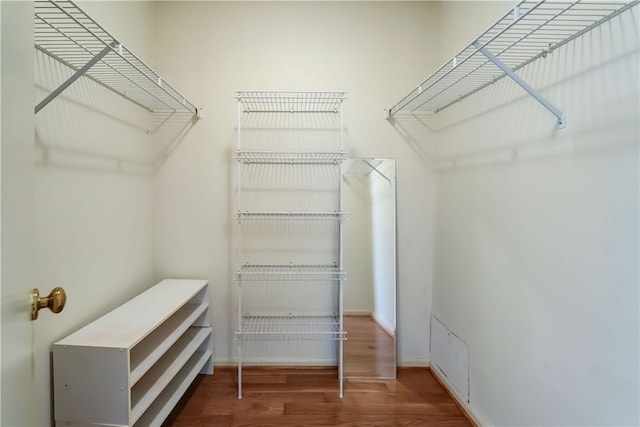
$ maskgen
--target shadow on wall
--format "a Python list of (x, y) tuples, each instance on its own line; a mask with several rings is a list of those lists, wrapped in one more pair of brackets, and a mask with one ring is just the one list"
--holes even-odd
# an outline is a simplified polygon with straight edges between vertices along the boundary
[[(36, 163), (40, 166), (142, 176), (151, 175), (161, 168), (164, 163), (185, 138), (197, 120), (191, 113), (171, 111), (151, 112), (129, 101), (121, 95), (83, 76), (36, 114), (35, 143), (37, 152)], [(35, 56), (36, 102), (40, 101), (74, 73), (71, 68), (36, 50)]]
[[(389, 120), (393, 127), (424, 161), (428, 165), (441, 170), (488, 163), (506, 163), (543, 157), (561, 156), (627, 147), (638, 143), (628, 138), (611, 136), (611, 128), (618, 129), (620, 135), (629, 134), (629, 130), (638, 127), (638, 107), (637, 90), (639, 83), (638, 58), (640, 37), (637, 22), (637, 8), (629, 10), (523, 68), (516, 73), (566, 114), (567, 129), (557, 130), (555, 117), (509, 78), (504, 78), (438, 113), (422, 112), (399, 112)], [(433, 140), (439, 143), (434, 150)]]

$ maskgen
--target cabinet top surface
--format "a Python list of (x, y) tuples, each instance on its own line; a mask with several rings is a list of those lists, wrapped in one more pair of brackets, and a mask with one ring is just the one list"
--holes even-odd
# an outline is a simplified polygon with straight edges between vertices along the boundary
[(91, 323), (54, 344), (58, 345), (125, 348), (130, 349), (191, 299), (209, 283), (205, 280), (166, 279)]

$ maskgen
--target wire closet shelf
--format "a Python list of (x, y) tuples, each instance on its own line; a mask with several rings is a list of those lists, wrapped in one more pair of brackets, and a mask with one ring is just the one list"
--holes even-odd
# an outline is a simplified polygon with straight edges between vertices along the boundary
[(243, 112), (248, 113), (255, 112), (280, 113), (340, 113), (342, 104), (346, 93), (342, 91), (324, 92), (284, 92), (262, 91), (236, 91), (236, 98), (242, 102)]
[(341, 329), (339, 316), (335, 313), (320, 315), (257, 315), (248, 313), (242, 316), (242, 325), (243, 333), (238, 335), (238, 339), (246, 341), (267, 340), (271, 341), (330, 340), (343, 340), (346, 333)]
[(245, 263), (236, 274), (236, 281), (275, 281), (279, 282), (286, 281), (338, 281), (345, 279), (345, 273), (337, 264), (328, 264), (324, 265), (318, 264), (296, 264), (274, 265), (262, 265)]
[(237, 160), (247, 165), (254, 164), (288, 164), (292, 165), (296, 164), (309, 165), (335, 165), (345, 159), (345, 152), (311, 152), (307, 153), (301, 152), (257, 152), (239, 151), (236, 156)]
[[(436, 113), (468, 97), (508, 75), (516, 80), (511, 73), (516, 71), (536, 60), (545, 57), (556, 49), (602, 24), (638, 4), (638, 0), (630, 1), (609, 1), (525, 0), (520, 2), (472, 42), (388, 110), (389, 118), (399, 112), (427, 112)], [(558, 116), (560, 128), (561, 113), (546, 105), (544, 106)]]
[[(75, 70), (77, 75), (74, 79), (82, 75), (103, 86), (119, 94), (130, 101), (151, 112), (186, 112), (197, 116), (199, 113), (197, 108), (99, 24), (89, 16), (72, 1), (64, 0), (35, 0), (34, 39), (36, 49)], [(41, 102), (36, 108), (36, 113), (45, 106)], [(64, 83), (62, 89), (58, 88), (58, 93), (65, 89)], [(54, 90), (53, 97), (57, 95)]]
[(325, 212), (295, 212), (291, 211), (285, 212), (252, 212), (244, 211), (237, 213), (237, 218), (239, 221), (246, 220), (341, 220), (345, 219), (345, 211)]

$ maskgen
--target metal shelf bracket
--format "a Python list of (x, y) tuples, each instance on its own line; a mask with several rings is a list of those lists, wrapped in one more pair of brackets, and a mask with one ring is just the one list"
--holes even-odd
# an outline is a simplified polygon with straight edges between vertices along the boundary
[(562, 129), (566, 127), (566, 119), (563, 113), (519, 76), (479, 42), (475, 41), (472, 45), (490, 61), (494, 64), (503, 72), (525, 90), (530, 95), (554, 115), (557, 117), (557, 128)]
[(36, 114), (66, 89), (74, 82), (83, 75), (94, 65), (115, 48), (121, 49), (122, 45), (114, 41), (97, 54), (63, 83), (35, 106), (34, 114)]

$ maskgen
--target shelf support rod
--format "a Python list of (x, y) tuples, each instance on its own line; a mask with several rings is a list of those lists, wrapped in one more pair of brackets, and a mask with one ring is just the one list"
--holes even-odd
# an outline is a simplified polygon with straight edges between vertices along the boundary
[(473, 44), (482, 54), (502, 71), (519, 85), (528, 93), (548, 110), (557, 117), (557, 129), (562, 129), (566, 127), (566, 119), (563, 113), (526, 82), (479, 42), (475, 41)]
[(377, 173), (383, 178), (390, 184), (391, 184), (391, 180), (384, 174), (378, 169), (374, 166), (368, 161), (363, 159), (363, 162), (367, 165), (374, 171)]
[(76, 71), (76, 72), (57, 88), (52, 92), (38, 104), (35, 106), (34, 113), (35, 115), (43, 108), (60, 94), (76, 80), (84, 74), (94, 65), (115, 48), (119, 45), (114, 41), (97, 54), (81, 68)]

